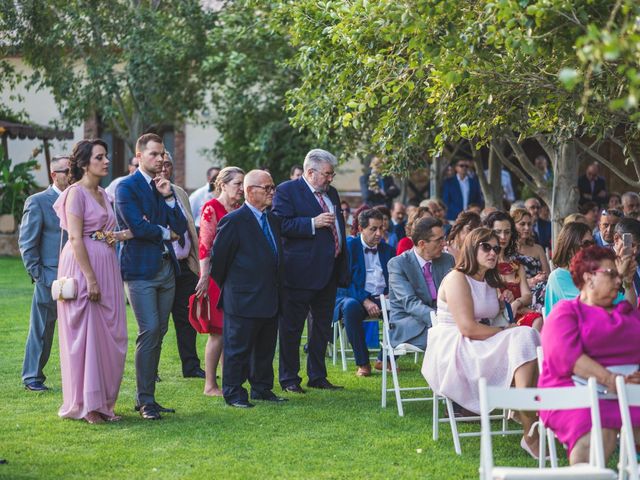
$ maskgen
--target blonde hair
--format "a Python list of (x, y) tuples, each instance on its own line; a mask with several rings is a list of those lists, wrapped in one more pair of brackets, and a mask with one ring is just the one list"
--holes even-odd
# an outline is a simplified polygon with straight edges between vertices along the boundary
[(241, 168), (233, 166), (229, 166), (222, 169), (218, 174), (215, 181), (214, 186), (214, 190), (216, 194), (221, 194), (222, 185), (230, 183), (238, 174), (244, 175), (245, 173)]

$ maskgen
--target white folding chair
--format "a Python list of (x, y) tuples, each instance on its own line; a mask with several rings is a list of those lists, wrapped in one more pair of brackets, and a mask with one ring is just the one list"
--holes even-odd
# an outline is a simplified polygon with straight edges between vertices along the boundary
[[(428, 386), (420, 387), (407, 387), (401, 388), (399, 383), (397, 365), (395, 357), (412, 353), (416, 354), (423, 353), (425, 351), (411, 344), (406, 343), (393, 347), (390, 342), (389, 303), (385, 296), (381, 294), (380, 301), (383, 320), (382, 351), (382, 371), (381, 404), (382, 408), (386, 408), (387, 404), (387, 396), (388, 392), (394, 392), (399, 416), (404, 416), (403, 402), (430, 401), (435, 397), (420, 397), (402, 398), (401, 392), (431, 390)], [(393, 388), (387, 388), (387, 369), (386, 367), (389, 362), (391, 365), (391, 369)]]
[[(332, 364), (337, 365), (337, 356), (339, 351), (343, 371), (347, 371), (347, 361), (355, 358), (351, 356), (347, 356), (347, 354), (354, 351), (349, 346), (346, 330), (342, 319), (339, 319), (333, 323)], [(364, 323), (371, 322), (379, 322), (380, 318), (369, 318), (364, 320)]]
[[(546, 465), (546, 450), (545, 445), (548, 445), (550, 464), (552, 468), (557, 468), (558, 466), (556, 445), (554, 432), (543, 424), (542, 420), (539, 420), (540, 422), (541, 446), (540, 451), (539, 464), (540, 468), (544, 468)], [(540, 346), (536, 347), (538, 369), (541, 374), (542, 371), (544, 357), (542, 347)]]
[(631, 420), (630, 410), (630, 406), (640, 407), (640, 386), (625, 384), (623, 376), (616, 377), (616, 387), (618, 399), (622, 422), (622, 427), (620, 433), (620, 456), (618, 468), (619, 472), (619, 479), (639, 480), (640, 474), (637, 457), (633, 427)]
[[(514, 388), (492, 387), (487, 385), (486, 379), (480, 378), (479, 385), (481, 416), (481, 446), (479, 471), (481, 480), (506, 479), (563, 479), (567, 478), (601, 480), (612, 480), (616, 478), (615, 472), (605, 468), (604, 453), (597, 392), (595, 378), (588, 379), (588, 386), (552, 388)], [(581, 408), (590, 408), (592, 424), (591, 439), (590, 464), (569, 467), (551, 468), (494, 467), (493, 458), (490, 417), (490, 412), (497, 408), (531, 411), (546, 410), (563, 410)], [(544, 439), (544, 433), (540, 432), (540, 440)], [(544, 455), (541, 447), (540, 452)]]

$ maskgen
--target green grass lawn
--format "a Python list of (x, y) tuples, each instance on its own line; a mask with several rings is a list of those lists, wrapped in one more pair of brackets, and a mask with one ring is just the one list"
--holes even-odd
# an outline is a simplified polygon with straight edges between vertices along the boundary
[[(353, 363), (348, 373), (329, 364), (329, 380), (347, 387), (343, 392), (310, 391), (304, 396), (290, 396), (289, 403), (277, 405), (260, 403), (255, 409), (239, 410), (225, 406), (222, 400), (202, 396), (203, 379), (182, 379), (173, 326), (166, 335), (160, 366), (161, 379), (156, 392), (159, 402), (178, 411), (157, 422), (144, 421), (134, 412), (135, 376), (133, 361), (136, 326), (132, 312), (128, 308), (129, 348), (125, 373), (116, 410), (124, 419), (116, 424), (89, 425), (84, 422), (60, 419), (56, 413), (62, 401), (57, 336), (46, 373), (52, 391), (40, 394), (25, 391), (21, 382), (21, 367), (28, 327), (32, 287), (19, 259), (0, 258), (0, 387), (2, 394), (0, 405), (0, 456), (9, 462), (0, 466), (0, 479), (116, 478), (135, 479), (214, 478), (252, 479), (277, 478), (401, 478), (453, 479), (476, 478), (479, 461), (479, 438), (462, 439), (462, 457), (455, 456), (447, 424), (442, 426), (440, 440), (436, 443), (431, 440), (431, 403), (405, 403), (405, 418), (398, 417), (393, 399), (387, 409), (380, 409), (380, 374), (365, 379), (355, 377)], [(534, 466), (536, 462), (519, 449), (519, 436), (494, 439), (497, 464)], [(401, 360), (401, 382), (406, 386), (420, 386), (425, 383), (411, 357)], [(204, 351), (205, 336), (199, 336), (199, 353)]]

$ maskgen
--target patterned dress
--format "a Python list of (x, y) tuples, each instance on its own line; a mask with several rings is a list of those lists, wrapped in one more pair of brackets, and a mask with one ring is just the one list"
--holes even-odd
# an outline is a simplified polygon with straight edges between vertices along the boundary
[[(524, 267), (528, 279), (533, 277), (542, 272), (542, 264), (540, 259), (530, 256), (518, 254), (515, 259)], [(544, 304), (546, 289), (546, 282), (542, 281), (531, 287), (532, 299), (531, 309), (540, 312), (544, 309)]]

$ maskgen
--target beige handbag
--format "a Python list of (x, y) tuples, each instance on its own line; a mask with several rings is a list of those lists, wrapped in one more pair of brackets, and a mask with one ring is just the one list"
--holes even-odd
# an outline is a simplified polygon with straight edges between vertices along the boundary
[[(52, 298), (57, 301), (74, 300), (77, 298), (77, 282), (75, 278), (69, 277), (60, 277), (52, 283), (51, 290)], [(63, 230), (61, 228), (60, 250), (58, 259), (60, 259), (62, 247)]]

